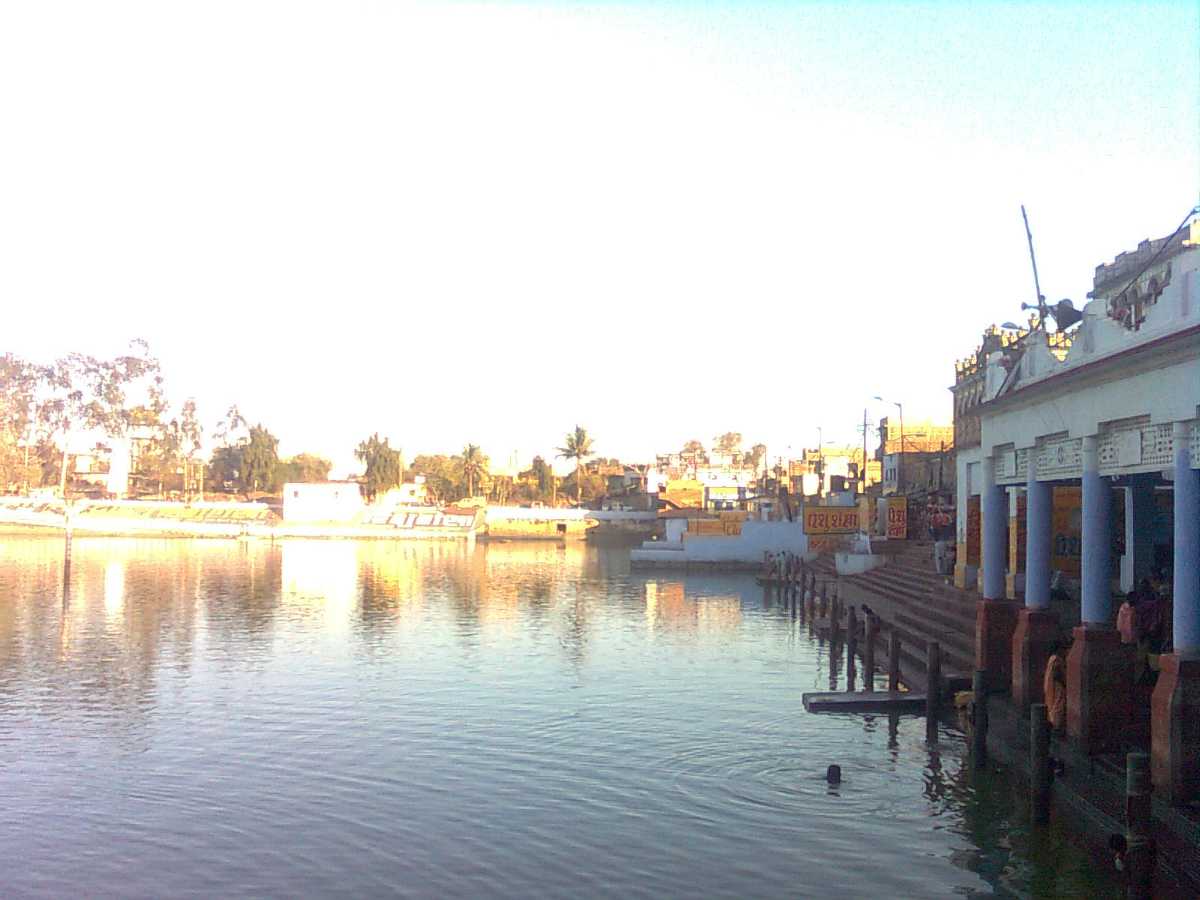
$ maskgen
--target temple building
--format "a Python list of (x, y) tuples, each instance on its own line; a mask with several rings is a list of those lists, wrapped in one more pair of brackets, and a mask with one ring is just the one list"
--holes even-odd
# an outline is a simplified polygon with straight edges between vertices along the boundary
[[(980, 591), (975, 662), (996, 689), (1008, 689), (1022, 710), (1042, 700), (1042, 679), (1052, 645), (1069, 626), (1073, 640), (1067, 658), (1067, 732), (1087, 753), (1104, 753), (1146, 728), (1156, 791), (1173, 803), (1200, 800), (1200, 273), (1200, 223), (1194, 221), (1164, 239), (1146, 242), (1096, 269), (1093, 290), (1082, 314), (1061, 303), (1056, 311), (1057, 332), (1049, 333), (1045, 314), (1026, 330), (989, 331), (975, 356), (958, 364), (954, 386), (958, 549), (955, 584)], [(1167, 613), (1161, 645), (1149, 659), (1158, 672), (1151, 696), (1139, 697), (1135, 667), (1145, 660), (1115, 629), (1119, 591), (1128, 591), (1151, 580)]]

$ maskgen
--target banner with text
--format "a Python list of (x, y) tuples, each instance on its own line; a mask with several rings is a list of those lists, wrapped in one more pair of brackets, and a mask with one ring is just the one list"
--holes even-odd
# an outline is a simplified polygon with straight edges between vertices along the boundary
[(838, 534), (851, 534), (856, 533), (860, 530), (859, 521), (859, 511), (857, 507), (807, 507), (804, 512), (804, 530), (806, 534), (813, 535)]

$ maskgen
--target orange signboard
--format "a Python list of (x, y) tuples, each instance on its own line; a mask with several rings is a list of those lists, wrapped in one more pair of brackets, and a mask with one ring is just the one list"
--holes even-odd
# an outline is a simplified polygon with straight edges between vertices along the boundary
[(806, 534), (847, 534), (856, 533), (860, 530), (859, 521), (859, 511), (857, 507), (806, 507), (804, 514), (804, 530)]
[(886, 536), (890, 539), (905, 539), (907, 535), (907, 498), (889, 498), (887, 502), (887, 527)]

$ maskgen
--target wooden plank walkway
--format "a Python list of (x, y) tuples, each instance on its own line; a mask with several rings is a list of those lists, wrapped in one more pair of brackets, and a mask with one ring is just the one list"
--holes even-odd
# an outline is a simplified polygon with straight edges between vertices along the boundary
[(805, 710), (812, 713), (823, 712), (858, 713), (924, 713), (927, 696), (922, 692), (903, 692), (879, 691), (847, 692), (823, 692), (803, 693), (802, 700)]

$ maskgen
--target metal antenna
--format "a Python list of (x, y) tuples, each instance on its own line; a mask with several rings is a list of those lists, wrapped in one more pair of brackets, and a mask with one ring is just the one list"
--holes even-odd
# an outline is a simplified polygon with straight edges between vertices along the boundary
[(1045, 321), (1047, 313), (1044, 297), (1041, 292), (1032, 237), (1025, 208), (1022, 203), (1021, 210), (1026, 232), (1035, 284), (1036, 300), (1036, 307), (1022, 304), (1022, 308), (1036, 308), (1039, 314), (1039, 320), (1038, 327), (1045, 330)]

